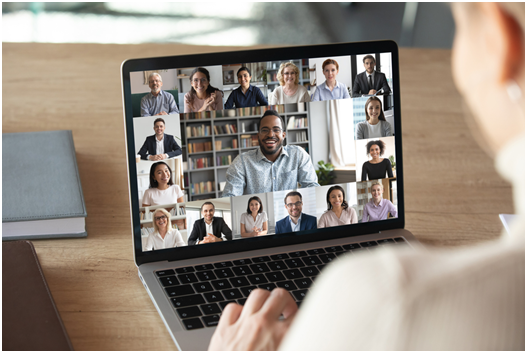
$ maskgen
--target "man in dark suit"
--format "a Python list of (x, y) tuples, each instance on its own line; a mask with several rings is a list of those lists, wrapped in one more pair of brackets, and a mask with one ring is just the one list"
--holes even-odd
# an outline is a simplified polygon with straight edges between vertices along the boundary
[(302, 196), (299, 192), (293, 191), (285, 195), (284, 203), (289, 215), (276, 223), (275, 232), (276, 234), (285, 233), (308, 230), (317, 229), (317, 218), (313, 216), (302, 213)]
[(387, 95), (391, 91), (386, 78), (385, 74), (375, 71), (375, 67), (376, 63), (374, 56), (370, 55), (366, 55), (363, 59), (363, 63), (366, 71), (357, 75), (353, 85), (352, 94), (353, 97), (358, 97), (362, 95), (372, 95), (377, 93), (381, 89), (383, 89), (382, 93)]
[(165, 122), (161, 117), (154, 120), (154, 127), (155, 135), (148, 136), (138, 153), (142, 157), (140, 159), (156, 161), (174, 157), (182, 154), (181, 148), (177, 143), (172, 135), (166, 134), (164, 132), (165, 126)]
[(232, 240), (232, 232), (222, 217), (214, 217), (215, 209), (213, 202), (205, 202), (201, 207), (201, 213), (204, 218), (195, 221), (192, 231), (188, 240), (188, 245), (193, 245), (217, 242), (228, 240)]

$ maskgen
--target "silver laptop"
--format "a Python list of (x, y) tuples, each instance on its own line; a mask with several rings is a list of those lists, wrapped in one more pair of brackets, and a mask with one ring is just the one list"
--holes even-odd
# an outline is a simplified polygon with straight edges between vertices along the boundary
[(121, 66), (133, 247), (139, 276), (178, 348), (182, 350), (205, 350), (227, 303), (243, 304), (252, 289), (282, 287), (290, 291), (299, 305), (324, 267), (342, 256), (361, 254), (387, 246), (405, 246), (416, 240), (405, 228), (398, 46), (392, 41), (368, 42), (281, 48), (126, 60)]

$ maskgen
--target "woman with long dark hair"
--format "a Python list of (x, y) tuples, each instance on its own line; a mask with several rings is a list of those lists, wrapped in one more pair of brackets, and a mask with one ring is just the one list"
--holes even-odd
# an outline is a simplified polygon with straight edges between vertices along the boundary
[(189, 79), (192, 86), (190, 92), (186, 93), (184, 99), (184, 112), (196, 112), (220, 110), (223, 110), (223, 95), (221, 91), (210, 84), (210, 75), (208, 70), (202, 67), (197, 67), (192, 72)]

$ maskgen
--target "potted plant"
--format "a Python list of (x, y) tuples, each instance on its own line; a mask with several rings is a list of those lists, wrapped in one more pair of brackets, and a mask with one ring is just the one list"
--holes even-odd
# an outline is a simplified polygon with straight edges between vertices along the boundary
[(331, 184), (331, 182), (335, 177), (334, 173), (333, 172), (335, 168), (331, 163), (326, 163), (322, 160), (318, 162), (318, 170), (316, 170), (316, 174), (318, 178), (318, 183), (321, 185), (327, 185)]

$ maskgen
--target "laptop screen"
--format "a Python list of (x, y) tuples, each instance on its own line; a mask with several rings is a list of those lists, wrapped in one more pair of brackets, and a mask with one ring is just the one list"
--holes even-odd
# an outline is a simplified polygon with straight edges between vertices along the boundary
[(397, 45), (390, 41), (355, 44), (345, 44), (200, 55), (131, 60), (123, 63), (123, 83), (132, 219), (136, 255), (145, 258), (160, 254), (168, 259), (202, 256), (231, 250), (248, 249), (326, 238), (331, 235), (348, 236), (403, 226), (404, 221), (400, 173), (400, 129)]

